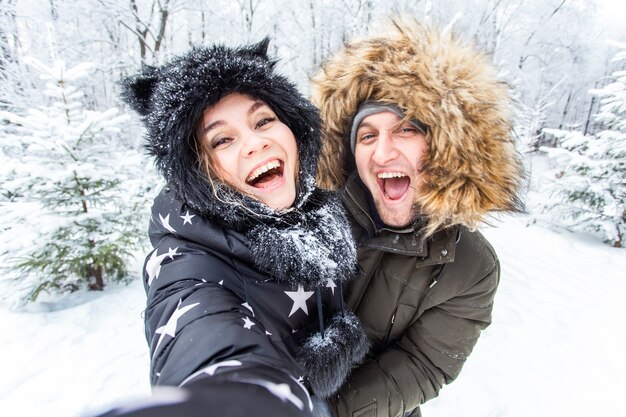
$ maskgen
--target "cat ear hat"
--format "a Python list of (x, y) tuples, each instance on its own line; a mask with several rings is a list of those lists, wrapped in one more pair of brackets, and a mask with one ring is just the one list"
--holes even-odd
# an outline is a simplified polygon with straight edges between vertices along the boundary
[(197, 150), (195, 131), (205, 109), (214, 105), (230, 93), (240, 93), (263, 101), (270, 106), (280, 120), (290, 128), (296, 139), (299, 159), (299, 167), (295, 208), (301, 208), (315, 188), (316, 163), (321, 147), (319, 114), (315, 107), (299, 93), (295, 85), (274, 70), (276, 61), (268, 57), (267, 50), (269, 42), (267, 38), (256, 44), (233, 48), (217, 45), (206, 47), (195, 47), (188, 52), (159, 67), (146, 67), (137, 74), (122, 81), (122, 99), (141, 115), (146, 128), (147, 150), (155, 159), (156, 167), (180, 199), (191, 208), (212, 219), (233, 227), (240, 224), (244, 210), (261, 214), (274, 215), (273, 210), (258, 202), (219, 182), (210, 182), (200, 164)]

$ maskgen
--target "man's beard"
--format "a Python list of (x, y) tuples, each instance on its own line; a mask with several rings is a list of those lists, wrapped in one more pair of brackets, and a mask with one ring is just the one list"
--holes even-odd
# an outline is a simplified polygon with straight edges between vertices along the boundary
[(374, 202), (378, 215), (385, 225), (397, 228), (405, 227), (413, 224), (418, 218), (420, 211), (417, 204), (414, 202), (408, 210), (403, 208), (402, 213), (398, 213), (398, 211), (389, 209), (378, 199), (375, 199)]

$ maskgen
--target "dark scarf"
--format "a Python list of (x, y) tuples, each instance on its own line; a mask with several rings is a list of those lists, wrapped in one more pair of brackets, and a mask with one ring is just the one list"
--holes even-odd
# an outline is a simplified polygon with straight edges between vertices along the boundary
[[(295, 286), (301, 284), (318, 292), (331, 279), (338, 282), (340, 289), (344, 283), (353, 277), (357, 267), (356, 250), (349, 224), (342, 206), (335, 194), (317, 189), (292, 209), (279, 213), (231, 189), (229, 193), (230, 201), (237, 202), (228, 215), (230, 226), (240, 232), (247, 238), (253, 261), (256, 267), (278, 281), (287, 282)], [(343, 309), (325, 320), (321, 303), (318, 307), (320, 330), (303, 341), (298, 350), (296, 359), (304, 370), (315, 395), (321, 398), (328, 398), (340, 388), (354, 366), (362, 361), (369, 349), (369, 340), (357, 317), (350, 311)]]
[(318, 190), (310, 196), (309, 201), (300, 208), (296, 208), (273, 218), (269, 217), (261, 218), (260, 222), (244, 231), (244, 235), (248, 238), (253, 259), (257, 267), (277, 280), (314, 287), (324, 286), (328, 279), (344, 282), (352, 278), (356, 270), (356, 249), (351, 234), (350, 226), (338, 199), (327, 192)]

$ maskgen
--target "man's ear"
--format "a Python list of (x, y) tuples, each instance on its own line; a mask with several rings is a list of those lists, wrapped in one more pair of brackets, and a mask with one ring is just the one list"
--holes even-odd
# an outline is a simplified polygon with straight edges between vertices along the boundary
[(121, 96), (124, 102), (131, 106), (131, 108), (144, 117), (149, 114), (151, 110), (151, 99), (156, 85), (158, 81), (159, 70), (155, 67), (145, 66), (141, 72), (133, 76), (123, 79), (121, 83), (122, 89)]

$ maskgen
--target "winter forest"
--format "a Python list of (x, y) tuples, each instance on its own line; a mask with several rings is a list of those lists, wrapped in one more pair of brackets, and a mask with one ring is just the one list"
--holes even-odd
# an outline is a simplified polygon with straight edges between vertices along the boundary
[(516, 136), (527, 163), (529, 176), (527, 205), (531, 221), (549, 227), (590, 232), (614, 248), (624, 246), (626, 176), (626, 33), (622, 15), (601, 2), (566, 0), (536, 1), (475, 0), (463, 3), (449, 0), (433, 1), (318, 0), (300, 1), (239, 0), (235, 1), (160, 0), (80, 1), (49, 0), (1, 0), (0, 5), (0, 129), (2, 133), (0, 191), (2, 243), (0, 255), (9, 259), (3, 263), (8, 275), (18, 280), (14, 287), (25, 300), (35, 300), (42, 291), (62, 292), (86, 285), (93, 289), (102, 289), (106, 280), (122, 280), (128, 277), (127, 261), (143, 244), (145, 211), (159, 182), (142, 153), (142, 132), (137, 116), (131, 116), (118, 98), (118, 81), (144, 65), (157, 65), (196, 44), (223, 43), (230, 45), (253, 42), (270, 35), (272, 52), (280, 58), (279, 67), (307, 93), (308, 79), (325, 57), (347, 40), (366, 34), (389, 14), (416, 16), (421, 21), (453, 30), (488, 52), (515, 94)]
[[(143, 335), (141, 312), (145, 298), (139, 277), (149, 244), (146, 233), (151, 202), (163, 184), (143, 150), (143, 129), (139, 119), (119, 99), (119, 81), (146, 65), (160, 65), (194, 45), (254, 43), (269, 35), (271, 54), (279, 58), (279, 70), (308, 94), (310, 77), (325, 59), (347, 41), (368, 34), (390, 15), (412, 16), (421, 22), (453, 31), (487, 52), (514, 93), (515, 136), (527, 168), (525, 201), (527, 212), (499, 228), (497, 217), (485, 233), (499, 253), (505, 273), (493, 327), (460, 380), (423, 412), (430, 417), (457, 415), (484, 417), (616, 415), (623, 410), (620, 389), (626, 370), (623, 354), (626, 338), (620, 319), (625, 291), (626, 163), (626, 7), (616, 0), (0, 0), (0, 308), (0, 322), (9, 323), (3, 333), (12, 335), (1, 356), (0, 368), (8, 369), (0, 379), (0, 415), (77, 416), (129, 394), (149, 394), (147, 367), (148, 354)], [(77, 364), (65, 388), (57, 376), (68, 371), (68, 364)], [(503, 368), (515, 377), (502, 380)], [(535, 383), (537, 373), (543, 376), (545, 385)]]

